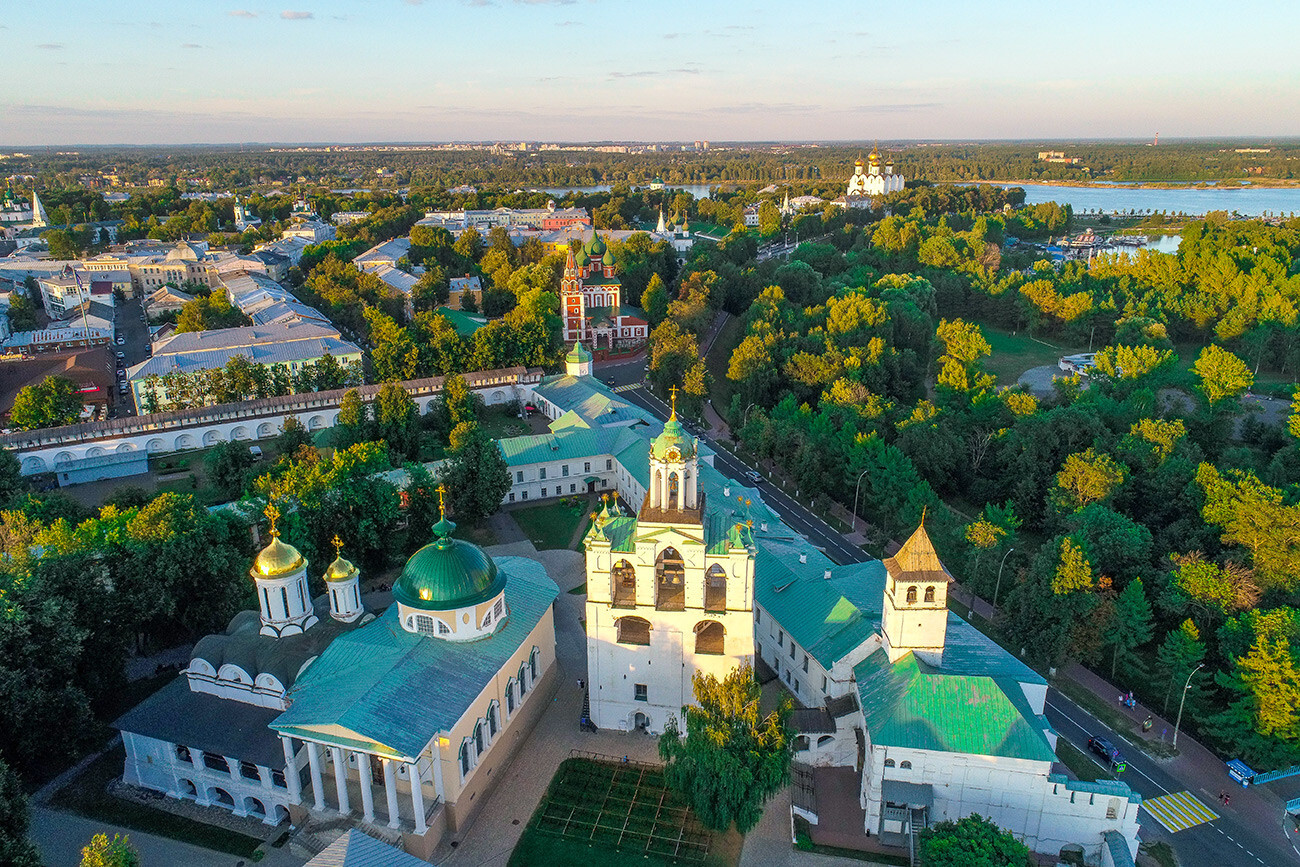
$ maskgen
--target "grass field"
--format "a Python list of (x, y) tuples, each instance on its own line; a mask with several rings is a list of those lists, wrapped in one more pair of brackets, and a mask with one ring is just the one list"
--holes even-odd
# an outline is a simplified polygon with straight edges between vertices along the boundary
[(571, 539), (581, 523), (584, 527), (589, 518), (589, 506), (583, 497), (573, 505), (567, 505), (557, 502), (536, 506), (513, 509), (509, 513), (527, 537), (539, 550), (560, 549), (570, 548)]
[(991, 356), (984, 360), (984, 369), (997, 376), (999, 386), (1013, 386), (1021, 374), (1032, 368), (1047, 365), (1055, 366), (1061, 356), (1087, 351), (1086, 346), (1071, 346), (1050, 341), (1031, 338), (1026, 332), (1013, 333), (981, 323), (980, 328), (993, 351)]
[(668, 788), (661, 768), (633, 763), (615, 763), (572, 758), (563, 762), (508, 862), (513, 867), (544, 864), (559, 867), (645, 865), (693, 864), (720, 867), (737, 863), (743, 838), (733, 831), (721, 835), (704, 828), (680, 795)]
[(249, 859), (262, 841), (233, 831), (185, 818), (111, 795), (106, 790), (107, 784), (121, 775), (125, 759), (124, 749), (120, 744), (91, 763), (87, 769), (51, 798), (51, 806), (110, 824), (165, 837)]
[(710, 397), (716, 410), (725, 417), (729, 409), (736, 384), (727, 378), (727, 372), (733, 352), (745, 335), (745, 324), (743, 318), (733, 316), (728, 319), (715, 340), (705, 361), (711, 378)]
[(1098, 780), (1111, 780), (1116, 779), (1115, 775), (1104, 769), (1083, 752), (1061, 737), (1057, 743), (1056, 751), (1059, 759), (1077, 777), (1081, 780), (1092, 782)]

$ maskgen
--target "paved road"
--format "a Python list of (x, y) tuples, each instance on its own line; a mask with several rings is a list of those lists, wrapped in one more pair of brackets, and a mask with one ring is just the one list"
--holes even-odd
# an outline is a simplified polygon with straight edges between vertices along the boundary
[[(872, 558), (865, 552), (848, 543), (844, 537), (773, 483), (765, 479), (756, 484), (767, 504), (793, 529), (803, 534), (835, 561), (841, 564), (863, 562)], [(754, 469), (715, 444), (706, 431), (697, 435), (713, 448), (716, 454), (714, 465), (726, 475), (749, 484), (745, 475)], [(631, 390), (620, 392), (620, 397), (643, 408), (662, 420), (667, 420), (670, 408), (643, 387)]]
[[(1182, 867), (1226, 867), (1230, 865), (1281, 867), (1300, 863), (1300, 852), (1287, 847), (1284, 834), (1279, 830), (1280, 816), (1241, 815), (1232, 808), (1224, 808), (1217, 799), (1218, 792), (1194, 790), (1190, 793), (1218, 815), (1219, 819), (1170, 834), (1144, 808), (1139, 815), (1142, 840), (1164, 839), (1173, 846)], [(1057, 691), (1050, 690), (1045, 714), (1060, 735), (1092, 758), (1086, 747), (1089, 736), (1100, 735), (1119, 745), (1128, 765), (1121, 779), (1146, 799), (1189, 790), (1171, 776), (1161, 765)]]
[[(147, 325), (143, 319), (141, 301), (129, 296), (124, 303), (116, 306), (114, 310), (116, 338), (124, 340), (122, 346), (115, 343), (112, 348), (115, 358), (115, 369), (125, 369), (141, 362), (148, 357), (150, 350), (149, 332)], [(115, 388), (114, 394), (115, 402), (114, 417), (127, 417), (135, 414), (130, 394), (123, 395)], [(116, 359), (116, 352), (123, 352), (124, 359)], [(118, 377), (117, 382), (124, 381)]]

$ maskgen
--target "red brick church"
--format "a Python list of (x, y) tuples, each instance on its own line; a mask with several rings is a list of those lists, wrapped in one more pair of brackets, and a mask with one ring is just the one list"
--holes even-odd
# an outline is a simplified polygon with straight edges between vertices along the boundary
[(561, 304), (563, 311), (566, 345), (579, 340), (594, 350), (619, 351), (634, 349), (648, 341), (649, 327), (638, 309), (621, 304), (621, 282), (616, 275), (616, 257), (597, 232), (576, 254), (570, 247), (561, 284)]

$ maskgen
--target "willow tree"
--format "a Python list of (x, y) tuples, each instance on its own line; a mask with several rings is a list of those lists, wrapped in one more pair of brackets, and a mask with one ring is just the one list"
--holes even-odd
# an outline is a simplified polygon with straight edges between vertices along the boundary
[(709, 828), (726, 831), (733, 823), (743, 835), (758, 824), (765, 802), (789, 781), (793, 733), (789, 725), (793, 705), (784, 697), (778, 708), (765, 716), (759, 711), (760, 688), (749, 665), (733, 669), (723, 680), (697, 672), (693, 677), (694, 705), (682, 708), (686, 728), (684, 740), (676, 719), (670, 719), (659, 741), (660, 757), (667, 762), (666, 775), (668, 783), (687, 798), (702, 822)]

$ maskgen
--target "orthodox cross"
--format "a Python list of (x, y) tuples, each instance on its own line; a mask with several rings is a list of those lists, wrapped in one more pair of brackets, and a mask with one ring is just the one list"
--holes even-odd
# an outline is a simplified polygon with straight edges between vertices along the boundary
[(272, 536), (279, 536), (276, 525), (281, 513), (277, 506), (270, 502), (265, 509), (264, 513), (270, 522), (270, 529), (269, 531)]

